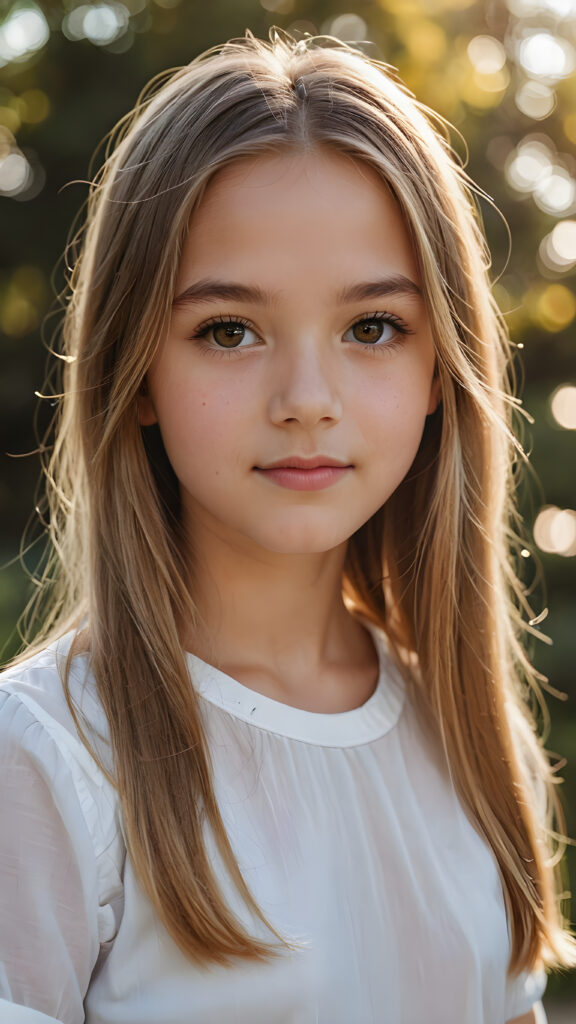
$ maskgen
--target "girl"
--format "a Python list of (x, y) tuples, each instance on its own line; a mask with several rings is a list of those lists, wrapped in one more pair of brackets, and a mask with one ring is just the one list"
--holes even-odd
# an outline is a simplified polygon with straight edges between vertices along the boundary
[(247, 35), (193, 61), (138, 104), (91, 193), (83, 251), (74, 269), (64, 331), (66, 376), (58, 435), (49, 470), (52, 537), (59, 568), (44, 632), (34, 648), (5, 674), (2, 692), (2, 1019), (11, 1024), (205, 1024), (295, 1022), (302, 1024), (495, 1024), (540, 1021), (545, 967), (575, 964), (575, 945), (561, 922), (544, 804), (554, 803), (553, 776), (525, 704), (534, 679), (520, 642), (525, 599), (510, 567), (509, 496), (515, 442), (509, 426), (508, 340), (490, 297), (486, 254), (463, 172), (421, 108), (385, 68), (335, 40), (296, 42), (276, 32), (267, 44)]

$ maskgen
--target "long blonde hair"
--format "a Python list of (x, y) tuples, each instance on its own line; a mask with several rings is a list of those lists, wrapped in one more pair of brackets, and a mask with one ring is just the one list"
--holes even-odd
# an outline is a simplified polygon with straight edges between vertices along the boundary
[(442, 740), (451, 774), (473, 823), (491, 846), (500, 869), (510, 928), (512, 973), (541, 962), (555, 966), (575, 963), (575, 945), (563, 923), (554, 868), (552, 833), (542, 820), (541, 797), (560, 815), (553, 772), (535, 731), (527, 697), (540, 691), (522, 644), (529, 608), (512, 568), (512, 471), (519, 450), (511, 429), (509, 338), (491, 297), (487, 254), (468, 180), (431, 112), (416, 102), (386, 67), (334, 39), (296, 41), (274, 29), (268, 43), (247, 36), (209, 51), (154, 86), (120, 124), (91, 191), (81, 249), (73, 270), (63, 331), (65, 378), (55, 446), (48, 468), (53, 559), (40, 644), (75, 628), (73, 651), (87, 650), (108, 721), (128, 851), (143, 887), (179, 947), (199, 963), (271, 957), (282, 947), (250, 936), (226, 905), (205, 848), (203, 825), (208, 822), (231, 877), (254, 914), (267, 923), (242, 878), (219, 814), (197, 696), (191, 685), (180, 640), (181, 624), (199, 621), (193, 593), (184, 572), (177, 487), (158, 436), (138, 423), (137, 404), (149, 365), (167, 329), (180, 254), (192, 214), (214, 172), (241, 156), (293, 148), (329, 147), (374, 167), (399, 202), (420, 266), (441, 381), (442, 407), (430, 417), (413, 468), (384, 507), (351, 538), (343, 582), (347, 602), (386, 632), (428, 721)]

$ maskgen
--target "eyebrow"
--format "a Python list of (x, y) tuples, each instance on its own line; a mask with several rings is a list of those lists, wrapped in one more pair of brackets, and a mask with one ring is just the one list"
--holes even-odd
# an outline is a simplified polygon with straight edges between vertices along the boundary
[[(265, 306), (273, 305), (280, 295), (278, 291), (267, 292), (257, 286), (251, 286), (211, 279), (204, 279), (190, 285), (173, 300), (173, 308), (182, 308), (213, 300), (236, 301)], [(335, 297), (336, 304), (341, 305), (393, 295), (422, 296), (422, 290), (414, 281), (402, 274), (395, 274), (375, 281), (359, 283), (340, 290)]]

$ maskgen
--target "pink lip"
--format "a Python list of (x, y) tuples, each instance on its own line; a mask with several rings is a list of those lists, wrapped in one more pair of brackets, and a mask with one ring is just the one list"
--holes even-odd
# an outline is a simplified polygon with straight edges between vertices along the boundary
[(267, 466), (254, 468), (257, 472), (279, 486), (296, 491), (313, 491), (327, 488), (342, 478), (354, 466), (326, 456), (318, 456), (311, 458), (292, 457), (275, 462)]
[(291, 468), (305, 470), (315, 469), (319, 467), (327, 467), (350, 468), (350, 463), (327, 456), (321, 455), (311, 457), (291, 456), (274, 462), (264, 466), (257, 466), (256, 469), (261, 470), (270, 470), (280, 468)]

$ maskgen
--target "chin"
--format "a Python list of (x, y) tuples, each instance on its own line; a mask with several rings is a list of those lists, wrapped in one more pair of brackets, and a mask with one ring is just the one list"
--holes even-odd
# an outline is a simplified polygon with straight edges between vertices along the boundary
[(253, 540), (262, 548), (279, 554), (294, 555), (314, 555), (326, 553), (340, 546), (348, 540), (352, 533), (339, 530), (329, 530), (321, 526), (310, 528), (299, 527), (295, 525), (284, 528), (280, 528), (265, 535), (253, 536)]

